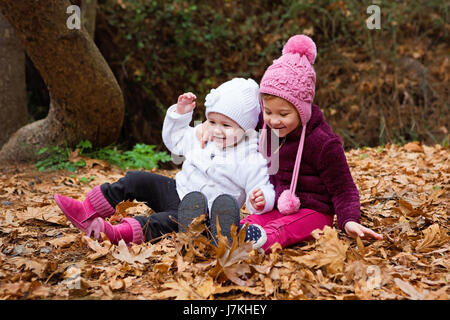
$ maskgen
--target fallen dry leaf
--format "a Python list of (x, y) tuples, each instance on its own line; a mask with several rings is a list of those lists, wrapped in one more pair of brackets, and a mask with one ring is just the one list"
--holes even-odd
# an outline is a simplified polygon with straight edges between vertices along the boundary
[(204, 299), (208, 299), (215, 291), (217, 287), (217, 286), (214, 281), (211, 277), (207, 277), (197, 289), (196, 292)]
[[(53, 200), (53, 193), (59, 193), (81, 200), (94, 185), (115, 182), (127, 172), (113, 167), (103, 170), (101, 166), (92, 164), (74, 173), (62, 171), (37, 173), (33, 166), (20, 165), (0, 168), (0, 299), (263, 299), (320, 299), (335, 300), (358, 299), (378, 300), (395, 299), (436, 299), (449, 300), (450, 247), (448, 222), (450, 167), (449, 150), (438, 145), (432, 146), (415, 143), (408, 146), (386, 145), (382, 148), (351, 149), (346, 154), (351, 171), (360, 192), (362, 224), (383, 234), (384, 240), (351, 239), (345, 233), (334, 228), (314, 232), (314, 240), (282, 249), (278, 243), (274, 244), (270, 253), (262, 256), (243, 241), (244, 232), (235, 237), (232, 242), (222, 241), (215, 247), (208, 238), (204, 215), (194, 220), (187, 232), (166, 234), (156, 242), (129, 246), (113, 245), (104, 237), (102, 242), (88, 238), (70, 225), (64, 215)], [(133, 206), (125, 207), (117, 222), (125, 216), (152, 214), (152, 210), (141, 203), (133, 202)], [(157, 170), (153, 172), (174, 178), (178, 170)], [(89, 183), (81, 182), (80, 177), (94, 177)]]
[(415, 141), (413, 142), (411, 142), (404, 145), (404, 149), (409, 152), (424, 152), (424, 150), (422, 146), (419, 142)]
[(130, 264), (134, 264), (134, 263), (138, 262), (143, 264), (148, 262), (148, 258), (153, 254), (153, 248), (150, 248), (136, 255), (132, 255), (129, 250), (127, 245), (124, 240), (120, 240), (116, 248), (112, 252), (112, 256), (117, 259), (121, 261), (124, 261)]
[(422, 300), (424, 299), (424, 295), (423, 294), (418, 292), (412, 285), (398, 278), (395, 278), (394, 281), (397, 286), (405, 293), (407, 294), (410, 299), (417, 300)]
[(90, 260), (95, 260), (106, 255), (110, 252), (112, 245), (108, 240), (101, 243), (100, 243), (96, 240), (91, 239), (90, 237), (84, 236), (83, 235), (83, 239), (88, 245), (95, 253), (91, 254), (87, 257)]
[(109, 218), (109, 222), (113, 224), (118, 223), (124, 218), (128, 217), (129, 216), (126, 210), (133, 207), (137, 206), (138, 204), (134, 202), (128, 200), (124, 201), (123, 201), (116, 205), (115, 212), (113, 216)]
[(71, 244), (79, 239), (79, 235), (67, 235), (65, 236), (49, 240), (46, 242), (55, 247), (65, 248), (71, 245)]
[(346, 254), (349, 244), (344, 243), (342, 240), (338, 239), (337, 231), (325, 225), (323, 232), (319, 230), (313, 231), (313, 235), (318, 241), (317, 250), (308, 255), (291, 257), (295, 261), (306, 265), (309, 267), (319, 267), (326, 266), (328, 272), (332, 273), (342, 272), (346, 258)]
[(40, 261), (42, 260), (38, 260), (22, 257), (14, 257), (10, 259), (9, 259), (8, 263), (10, 263), (14, 264), (17, 268), (22, 268), (20, 267), (24, 266), (24, 270), (30, 270), (34, 273), (40, 278), (43, 278), (48, 267), (48, 261), (46, 260)]
[(217, 221), (219, 246), (216, 250), (217, 260), (216, 266), (210, 271), (210, 275), (216, 279), (223, 275), (236, 284), (242, 286), (247, 286), (249, 283), (241, 278), (251, 271), (249, 264), (244, 261), (250, 258), (250, 254), (253, 250), (253, 246), (251, 242), (244, 242), (245, 236), (245, 228), (241, 229), (238, 236), (236, 236), (237, 230), (236, 226), (232, 224), (231, 233), (233, 237), (233, 241), (230, 248), (228, 245), (228, 239), (221, 234), (220, 226)]
[(445, 230), (441, 230), (440, 226), (438, 224), (434, 224), (429, 227), (423, 231), (424, 237), (418, 244), (415, 249), (419, 252), (425, 252), (432, 251), (434, 247), (439, 246), (448, 242), (450, 238), (447, 234)]
[(189, 283), (182, 279), (177, 279), (177, 281), (172, 282), (162, 285), (162, 288), (170, 290), (166, 290), (153, 294), (152, 297), (154, 299), (164, 299), (172, 297), (178, 300), (203, 299), (189, 284)]

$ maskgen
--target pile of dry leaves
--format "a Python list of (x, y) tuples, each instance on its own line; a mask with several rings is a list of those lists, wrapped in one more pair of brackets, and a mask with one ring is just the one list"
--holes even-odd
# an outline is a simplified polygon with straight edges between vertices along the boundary
[[(385, 239), (379, 241), (352, 239), (336, 229), (328, 228), (313, 233), (315, 240), (261, 256), (243, 241), (244, 233), (240, 232), (229, 246), (222, 237), (216, 249), (202, 234), (205, 227), (202, 217), (196, 219), (187, 233), (175, 233), (164, 236), (161, 241), (128, 247), (122, 242), (113, 246), (106, 238), (102, 243), (86, 237), (68, 223), (53, 200), (54, 192), (84, 200), (84, 194), (96, 185), (117, 180), (125, 173), (102, 162), (91, 161), (88, 168), (81, 170), (75, 175), (66, 172), (38, 173), (30, 166), (4, 167), (0, 179), (0, 299), (7, 299), (449, 299), (449, 259), (450, 255), (448, 219), (450, 170), (449, 165), (449, 150), (437, 145), (432, 147), (412, 142), (402, 147), (391, 145), (384, 147), (353, 150), (347, 153), (348, 161), (361, 194), (362, 223), (383, 234)], [(141, 203), (122, 203), (112, 221), (118, 221), (124, 215), (151, 214), (151, 210)], [(158, 171), (158, 173), (173, 177), (175, 171)]]

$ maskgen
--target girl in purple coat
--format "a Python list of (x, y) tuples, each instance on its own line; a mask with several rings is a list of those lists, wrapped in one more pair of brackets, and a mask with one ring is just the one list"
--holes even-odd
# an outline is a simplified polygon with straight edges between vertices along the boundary
[[(338, 227), (352, 237), (383, 239), (382, 235), (360, 224), (360, 203), (358, 190), (352, 178), (340, 138), (331, 129), (319, 107), (312, 103), (315, 92), (315, 72), (313, 66), (316, 56), (316, 47), (312, 39), (304, 35), (297, 35), (290, 38), (283, 48), (282, 55), (269, 66), (260, 83), (260, 91), (263, 112), (260, 118), (260, 149), (276, 172), (269, 177), (275, 188), (277, 205), (273, 211), (258, 215), (252, 214), (241, 220), (241, 224), (249, 224), (246, 239), (254, 242), (254, 248), (268, 252), (273, 244), (280, 243), (283, 248), (303, 241), (312, 239), (311, 232), (316, 229), (322, 229), (326, 226), (332, 226), (336, 214)], [(264, 196), (257, 191), (250, 197), (262, 207), (265, 202)], [(277, 148), (271, 148), (270, 142), (277, 138), (279, 143)]]

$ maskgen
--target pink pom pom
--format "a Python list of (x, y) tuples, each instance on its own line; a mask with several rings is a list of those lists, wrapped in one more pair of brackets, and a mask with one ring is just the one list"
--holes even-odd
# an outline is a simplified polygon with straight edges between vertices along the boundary
[(291, 194), (290, 190), (286, 190), (281, 193), (281, 194), (278, 200), (278, 208), (279, 212), (285, 215), (288, 215), (293, 213), (297, 211), (300, 207), (300, 201), (298, 197), (294, 194)]
[(290, 38), (284, 46), (282, 52), (283, 54), (290, 53), (297, 53), (303, 55), (305, 55), (308, 60), (311, 64), (314, 64), (317, 53), (316, 45), (313, 40), (309, 37), (305, 35), (295, 35)]

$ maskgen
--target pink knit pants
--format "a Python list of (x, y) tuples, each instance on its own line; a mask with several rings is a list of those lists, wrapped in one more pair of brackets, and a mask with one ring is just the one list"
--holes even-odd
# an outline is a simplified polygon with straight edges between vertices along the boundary
[(255, 214), (250, 215), (240, 221), (241, 224), (257, 224), (263, 227), (267, 235), (267, 242), (261, 247), (266, 253), (270, 253), (270, 247), (277, 242), (280, 243), (282, 248), (304, 241), (310, 240), (312, 239), (311, 232), (316, 229), (322, 229), (327, 225), (332, 226), (334, 217), (335, 216), (321, 213), (310, 209), (300, 209), (297, 213), (289, 215), (284, 215), (276, 210), (259, 215)]

